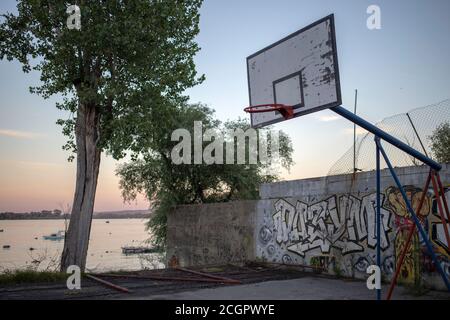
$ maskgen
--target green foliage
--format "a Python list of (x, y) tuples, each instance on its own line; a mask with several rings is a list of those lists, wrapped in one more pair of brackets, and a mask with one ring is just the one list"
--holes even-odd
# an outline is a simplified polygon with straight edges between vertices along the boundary
[(317, 257), (313, 256), (315, 257), (311, 257), (310, 262), (310, 266), (314, 267), (313, 268), (313, 272), (316, 273), (321, 273), (322, 271), (322, 264), (320, 260), (320, 257)]
[(338, 262), (335, 262), (333, 266), (333, 271), (336, 277), (338, 278), (342, 278), (343, 276), (343, 272)]
[(68, 275), (64, 273), (47, 271), (37, 271), (31, 268), (26, 269), (4, 270), (0, 275), (0, 285), (14, 284), (25, 283), (33, 283), (40, 282), (44, 283), (53, 282), (59, 282), (67, 280)]
[(156, 1), (140, 0), (130, 1), (116, 0), (79, 2), (81, 13), (81, 30), (69, 30), (66, 25), (67, 15), (67, 1), (59, 0), (46, 1), (24, 0), (17, 3), (18, 15), (7, 13), (0, 17), (0, 59), (17, 60), (21, 63), (24, 72), (36, 71), (40, 72), (42, 85), (30, 90), (46, 98), (56, 94), (62, 95), (63, 101), (56, 106), (71, 113), (68, 119), (58, 121), (69, 140), (63, 149), (76, 151), (75, 130), (76, 113), (80, 103), (97, 109), (99, 128), (93, 129), (99, 133), (98, 145), (103, 150), (107, 150), (116, 158), (124, 157), (124, 150), (130, 150), (134, 158), (142, 149), (143, 141), (156, 139), (153, 122), (163, 120), (169, 113), (170, 106), (186, 100), (180, 93), (203, 80), (203, 76), (197, 77), (193, 58), (200, 48), (193, 40), (198, 33), (200, 0)]
[(429, 138), (431, 142), (431, 149), (435, 158), (438, 162), (445, 163), (450, 163), (450, 122), (445, 122), (439, 126), (434, 130), (432, 134)]
[[(188, 105), (184, 104), (176, 109), (166, 121), (160, 123), (159, 127), (155, 127), (161, 138), (157, 141), (153, 141), (151, 151), (142, 153), (141, 157), (119, 167), (117, 173), (120, 178), (120, 185), (124, 199), (130, 201), (136, 198), (137, 194), (144, 193), (151, 202), (153, 215), (148, 225), (154, 235), (156, 244), (164, 245), (166, 232), (167, 214), (172, 207), (179, 204), (222, 202), (243, 199), (257, 199), (259, 195), (259, 187), (261, 183), (275, 181), (279, 175), (267, 171), (277, 165), (289, 169), (293, 162), (291, 157), (292, 149), (290, 138), (286, 134), (280, 133), (280, 156), (277, 160), (273, 157), (273, 163), (265, 163), (249, 164), (248, 160), (243, 164), (237, 164), (237, 158), (234, 159), (235, 164), (193, 164), (194, 155), (191, 155), (192, 164), (173, 164), (171, 156), (172, 149), (180, 142), (171, 140), (171, 135), (174, 130), (181, 128), (188, 130), (194, 136), (194, 121), (202, 121), (204, 131), (211, 130), (218, 135), (239, 128), (245, 130), (251, 127), (247, 120), (230, 121), (223, 123), (214, 118), (214, 111), (201, 104)], [(258, 135), (267, 134), (268, 129), (259, 129)], [(203, 141), (203, 148), (208, 145), (211, 141)], [(246, 155), (250, 146), (246, 140)], [(226, 159), (226, 148), (224, 142), (224, 159)], [(192, 138), (192, 152), (194, 143)]]
[(430, 289), (426, 287), (422, 277), (418, 277), (413, 283), (410, 283), (405, 285), (406, 292), (407, 292), (412, 295), (418, 297), (426, 295), (430, 290)]

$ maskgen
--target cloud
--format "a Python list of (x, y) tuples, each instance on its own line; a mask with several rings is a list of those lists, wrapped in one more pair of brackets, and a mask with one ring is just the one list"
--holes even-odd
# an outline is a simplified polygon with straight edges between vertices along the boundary
[(30, 132), (24, 131), (13, 130), (7, 129), (0, 129), (0, 136), (4, 136), (13, 138), (26, 139), (34, 139), (44, 137), (45, 135), (37, 133)]
[(320, 121), (326, 122), (335, 121), (341, 119), (341, 117), (336, 115), (329, 115), (327, 116), (319, 116), (318, 119)]
[[(363, 135), (367, 133), (368, 133), (368, 131), (362, 128), (357, 126), (356, 129), (356, 135)], [(348, 128), (344, 129), (344, 131), (345, 134), (349, 134), (353, 135), (354, 130), (352, 129), (354, 128)]]

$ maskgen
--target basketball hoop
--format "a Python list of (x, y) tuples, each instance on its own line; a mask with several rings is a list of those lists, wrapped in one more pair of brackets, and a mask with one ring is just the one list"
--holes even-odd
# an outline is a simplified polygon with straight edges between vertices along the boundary
[(250, 106), (244, 109), (245, 112), (250, 113), (260, 113), (278, 111), (286, 120), (289, 119), (293, 118), (294, 114), (293, 107), (291, 106), (286, 105), (282, 104), (264, 104), (260, 105)]

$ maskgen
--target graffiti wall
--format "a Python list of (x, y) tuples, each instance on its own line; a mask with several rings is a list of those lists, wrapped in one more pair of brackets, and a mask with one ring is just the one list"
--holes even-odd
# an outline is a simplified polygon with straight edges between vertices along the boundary
[[(176, 259), (180, 265), (185, 266), (222, 264), (256, 260), (290, 264), (309, 265), (316, 271), (321, 270), (332, 274), (365, 279), (367, 267), (376, 263), (376, 200), (374, 172), (364, 172), (354, 175), (343, 175), (265, 184), (260, 187), (260, 200), (178, 206), (168, 216), (168, 260)], [(389, 279), (395, 271), (398, 260), (407, 239), (408, 232), (413, 222), (400, 193), (388, 172), (383, 170), (381, 180), (382, 188), (381, 231), (382, 273), (385, 280)], [(421, 197), (425, 195), (425, 202), (418, 214), (443, 268), (450, 277), (450, 253), (433, 189), (422, 190), (428, 174), (428, 168), (424, 167), (396, 168), (397, 173), (413, 206), (417, 210)], [(400, 282), (440, 288), (444, 287), (442, 280), (437, 273), (436, 267), (427, 252), (422, 238), (415, 234), (400, 273)], [(446, 164), (441, 172), (441, 179), (447, 186), (445, 196), (450, 202), (450, 165)]]
[[(357, 178), (361, 181), (343, 181), (334, 194), (327, 177), (315, 182), (309, 187), (302, 187), (298, 181), (292, 183), (293, 190), (289, 190), (289, 185), (284, 182), (284, 191), (291, 196), (282, 197), (283, 188), (274, 188), (262, 190), (261, 194), (265, 197), (261, 202), (258, 212), (256, 243), (256, 254), (259, 259), (266, 261), (318, 266), (330, 273), (359, 278), (367, 278), (366, 270), (369, 265), (376, 264), (376, 199), (374, 174), (363, 173)], [(413, 222), (398, 188), (393, 186), (393, 181), (385, 174), (383, 180), (383, 192), (381, 196), (381, 230), (382, 270), (384, 277), (389, 278), (394, 273), (398, 259), (406, 241), (409, 229)], [(410, 170), (420, 170), (416, 168), (407, 168), (399, 173), (408, 197), (416, 210), (424, 192), (425, 201), (419, 214), (426, 231), (434, 246), (441, 264), (450, 277), (449, 247), (445, 238), (443, 225), (439, 214), (433, 190), (421, 190), (420, 181), (424, 185), (427, 171), (412, 176)], [(428, 282), (432, 286), (441, 286), (437, 273), (421, 237), (416, 234), (406, 255), (400, 274), (399, 281), (406, 283)], [(450, 189), (446, 189), (446, 198), (450, 201)], [(291, 195), (300, 189), (301, 195)], [(355, 178), (350, 176), (340, 179), (350, 179)], [(304, 180), (305, 184), (311, 184), (309, 180)], [(275, 190), (271, 196), (271, 190)]]

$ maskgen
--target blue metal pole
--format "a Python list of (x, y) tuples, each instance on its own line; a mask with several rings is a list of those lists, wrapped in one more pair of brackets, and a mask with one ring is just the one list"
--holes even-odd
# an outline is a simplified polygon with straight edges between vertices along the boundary
[(409, 212), (410, 212), (415, 224), (419, 231), (422, 238), (426, 244), (428, 252), (429, 252), (435, 265), (443, 280), (449, 292), (450, 290), (450, 284), (443, 270), (441, 265), (436, 256), (433, 250), (432, 244), (430, 242), (427, 235), (424, 230), (411, 205), (403, 188), (391, 164), (389, 159), (382, 146), (379, 140), (376, 140), (376, 143), (385, 161), (388, 166), (394, 180), (401, 193), (406, 205)]
[[(376, 222), (377, 244), (377, 266), (381, 272), (381, 198), (380, 200), (381, 194), (381, 182), (380, 159), (380, 149), (379, 151), (380, 138), (377, 136), (375, 136), (376, 150)], [(377, 300), (381, 300), (381, 288), (377, 290)]]
[(426, 164), (436, 171), (441, 171), (442, 166), (438, 163), (411, 147), (389, 134), (372, 124), (358, 116), (349, 111), (341, 106), (337, 106), (330, 109), (347, 119), (377, 136), (382, 139), (397, 147), (410, 155)]

